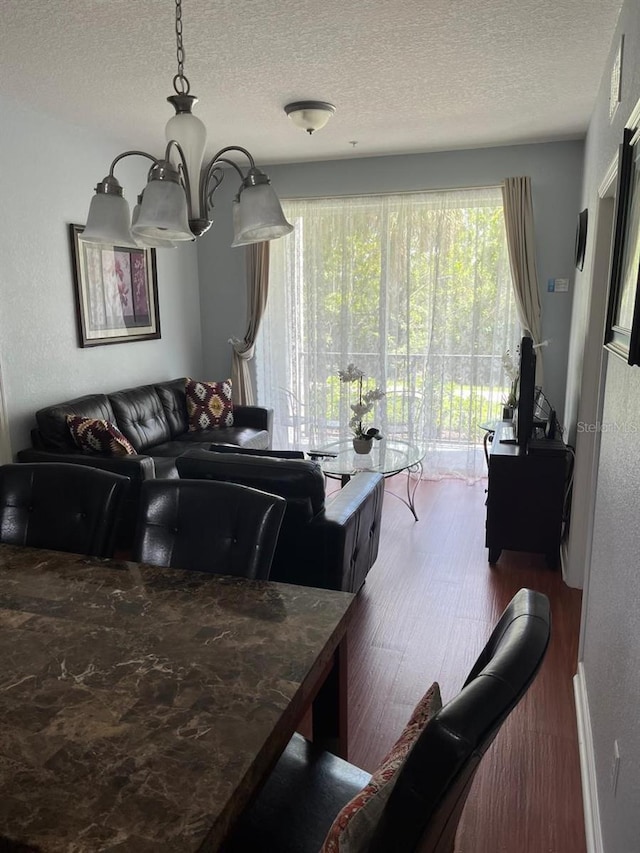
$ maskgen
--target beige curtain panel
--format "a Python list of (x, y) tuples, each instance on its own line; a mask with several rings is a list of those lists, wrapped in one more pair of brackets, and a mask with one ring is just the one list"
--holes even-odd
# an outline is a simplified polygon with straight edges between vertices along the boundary
[(232, 370), (233, 394), (234, 402), (243, 405), (255, 405), (255, 396), (248, 362), (254, 357), (256, 339), (267, 302), (269, 277), (269, 241), (249, 245), (246, 250), (249, 319), (248, 326), (244, 339), (230, 338), (229, 342), (233, 347)]
[[(542, 341), (541, 324), (541, 309), (535, 253), (535, 239), (532, 202), (531, 179), (526, 177), (505, 178), (502, 187), (503, 205), (509, 257), (518, 317), (525, 333), (530, 335), (536, 345), (540, 345)], [(536, 383), (542, 385), (542, 349), (537, 347)]]

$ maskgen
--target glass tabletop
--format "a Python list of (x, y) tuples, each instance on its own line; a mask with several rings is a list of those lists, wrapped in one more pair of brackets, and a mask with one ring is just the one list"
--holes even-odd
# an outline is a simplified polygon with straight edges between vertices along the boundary
[(359, 454), (354, 451), (351, 437), (325, 445), (313, 452), (319, 456), (324, 452), (336, 454), (336, 457), (325, 457), (320, 460), (323, 472), (328, 476), (342, 477), (349, 476), (361, 471), (378, 472), (388, 477), (420, 464), (426, 452), (424, 447), (401, 440), (385, 439), (372, 442), (373, 446), (368, 454)]

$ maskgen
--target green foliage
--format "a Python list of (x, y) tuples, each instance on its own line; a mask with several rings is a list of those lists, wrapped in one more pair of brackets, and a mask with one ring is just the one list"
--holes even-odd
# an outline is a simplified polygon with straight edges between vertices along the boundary
[(453, 383), (446, 383), (442, 400), (437, 419), (437, 430), (438, 438), (451, 441), (465, 440), (467, 436), (476, 436), (479, 442), (481, 434), (481, 424), (493, 423), (501, 417), (502, 404), (500, 398), (503, 388), (482, 389), (471, 386), (457, 385)]
[(368, 419), (375, 426), (398, 423), (419, 413), (427, 435), (475, 437), (478, 425), (498, 416), (506, 388), (500, 359), (505, 349), (512, 344), (517, 323), (510, 281), (501, 203), (478, 202), (478, 195), (461, 193), (457, 200), (435, 201), (431, 193), (411, 200), (393, 196), (333, 201), (329, 200), (289, 202), (286, 212), (296, 220), (296, 238), (288, 243), (287, 271), (288, 291), (285, 322), (291, 325), (296, 381), (287, 384), (297, 388), (311, 418), (326, 425), (347, 424), (350, 418), (348, 389), (341, 387), (335, 371), (352, 359), (388, 396)]

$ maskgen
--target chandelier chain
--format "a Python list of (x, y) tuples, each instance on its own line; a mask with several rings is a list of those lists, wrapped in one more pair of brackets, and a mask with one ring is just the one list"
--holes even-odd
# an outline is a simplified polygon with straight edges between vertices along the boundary
[(178, 67), (178, 72), (173, 81), (174, 88), (177, 94), (188, 94), (190, 90), (190, 84), (187, 78), (184, 74), (184, 68), (185, 54), (183, 45), (182, 0), (175, 0), (176, 6), (175, 31), (176, 35), (176, 55)]

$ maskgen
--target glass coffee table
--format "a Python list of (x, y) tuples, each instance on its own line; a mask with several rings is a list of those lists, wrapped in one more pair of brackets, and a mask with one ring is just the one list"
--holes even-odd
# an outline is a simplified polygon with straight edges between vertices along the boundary
[(423, 446), (400, 440), (386, 439), (372, 442), (373, 446), (369, 454), (357, 454), (353, 448), (352, 439), (348, 438), (328, 444), (320, 448), (308, 451), (309, 456), (320, 461), (323, 473), (329, 478), (340, 479), (344, 486), (354, 474), (364, 471), (381, 473), (386, 479), (406, 471), (407, 475), (407, 497), (390, 492), (405, 503), (417, 522), (418, 518), (415, 509), (414, 500), (415, 492), (423, 470), (422, 461), (426, 451)]

